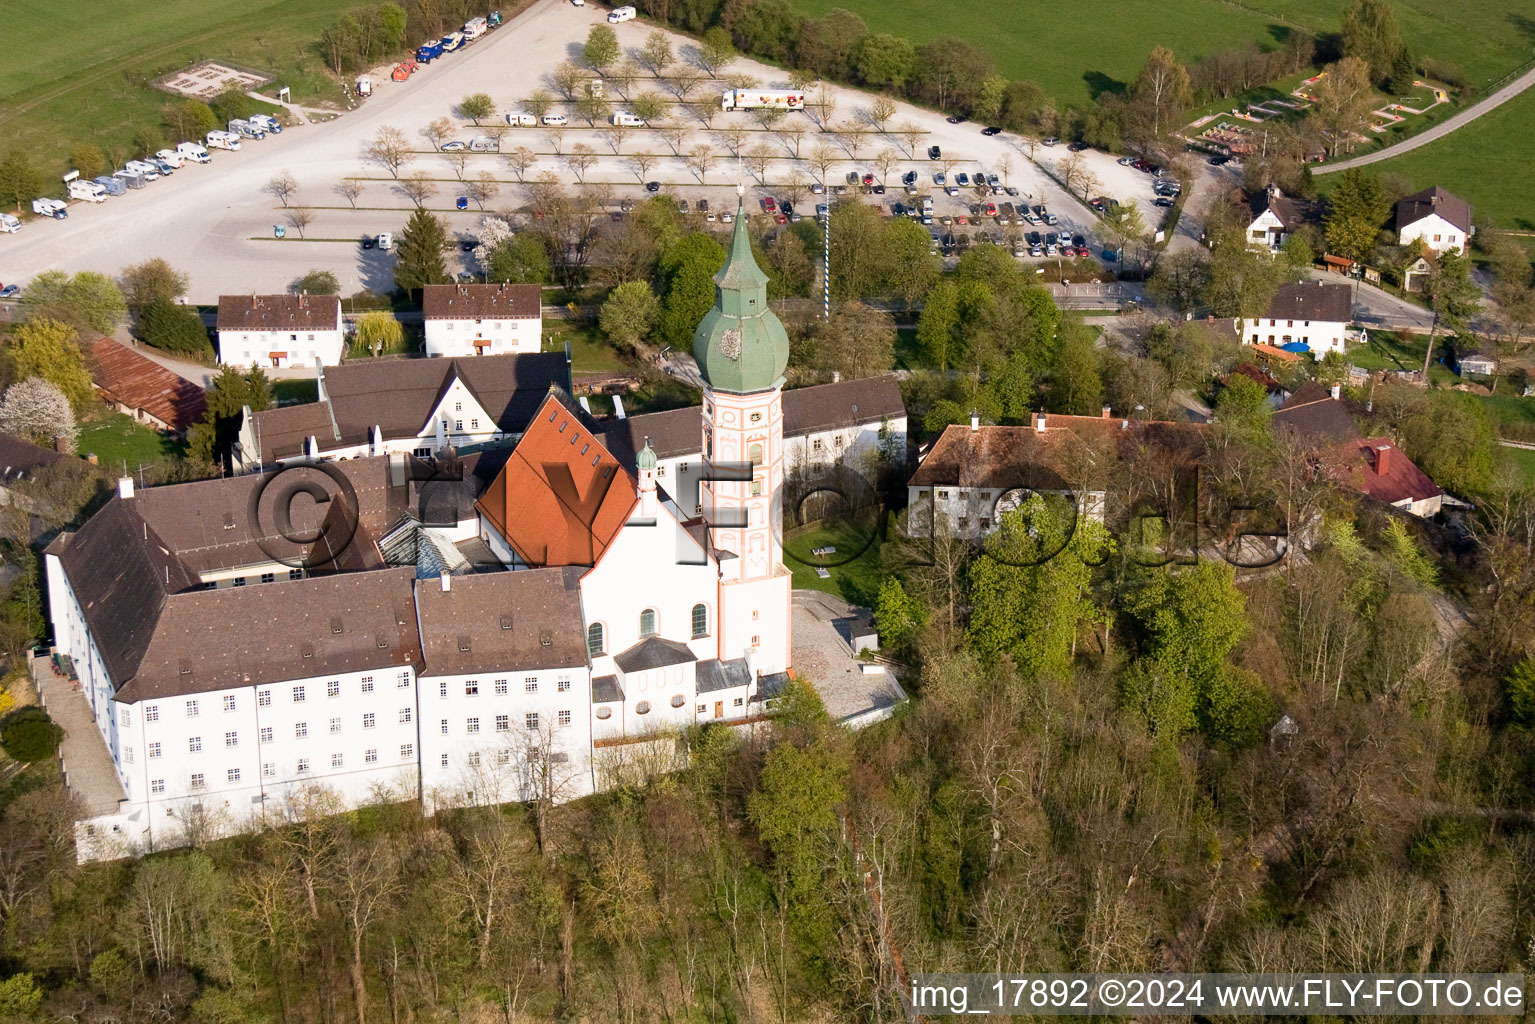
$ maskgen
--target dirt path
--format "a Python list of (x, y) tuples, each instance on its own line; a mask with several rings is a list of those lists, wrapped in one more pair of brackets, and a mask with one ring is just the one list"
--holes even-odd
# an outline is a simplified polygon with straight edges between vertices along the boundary
[(1312, 175), (1326, 174), (1379, 162), (1423, 146), (1450, 133), (1496, 108), (1535, 84), (1535, 67), (1500, 90), (1439, 124), (1419, 134), (1374, 153), (1312, 168)]

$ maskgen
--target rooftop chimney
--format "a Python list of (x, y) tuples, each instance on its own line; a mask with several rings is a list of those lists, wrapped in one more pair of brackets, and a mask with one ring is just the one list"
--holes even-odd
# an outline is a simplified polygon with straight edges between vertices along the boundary
[(1378, 475), (1384, 476), (1388, 473), (1390, 464), (1389, 454), (1391, 450), (1391, 445), (1383, 444), (1376, 447), (1375, 452), (1375, 469)]
[(135, 489), (133, 477), (126, 476), (119, 479), (118, 484), (118, 492), (120, 497), (124, 499), (130, 499), (134, 497)]
[(442, 592), (447, 592), (451, 591), (451, 573), (445, 569), (440, 572), (440, 584)]
[(1341, 384), (1333, 384), (1330, 389), (1330, 394), (1333, 399), (1336, 400), (1340, 399), (1341, 395)]
[(1046, 428), (1046, 413), (1039, 412), (1034, 415), (1034, 424), (1037, 432), (1043, 433)]
[(70, 448), (70, 440), (67, 436), (61, 435), (54, 436), (54, 449), (56, 453), (65, 454), (69, 452)]
[(980, 425), (980, 419), (978, 412), (972, 411), (970, 418), (970, 427), (972, 432), (978, 432)]
[(1101, 408), (1101, 415), (1103, 419), (1108, 419), (1112, 418), (1112, 411), (1110, 405), (1103, 405)]
[(90, 465), (98, 465), (98, 458), (97, 453), (91, 452), (86, 455), (86, 460)]

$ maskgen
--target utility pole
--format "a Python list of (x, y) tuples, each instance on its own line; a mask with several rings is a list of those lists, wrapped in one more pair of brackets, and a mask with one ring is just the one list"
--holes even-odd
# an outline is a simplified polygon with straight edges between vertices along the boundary
[(826, 188), (826, 184), (823, 179), (823, 192), (828, 198), (826, 221), (823, 232), (823, 317), (829, 322), (830, 290), (830, 227), (832, 210), (830, 190)]

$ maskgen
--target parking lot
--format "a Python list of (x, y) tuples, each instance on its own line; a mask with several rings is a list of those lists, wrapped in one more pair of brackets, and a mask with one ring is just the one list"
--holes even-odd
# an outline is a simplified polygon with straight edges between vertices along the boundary
[[(403, 83), (375, 73), (375, 94), (356, 111), (321, 125), (298, 126), (243, 147), (101, 204), (73, 203), (68, 220), (30, 222), (19, 234), (0, 236), (0, 282), (24, 281), (45, 268), (111, 271), (159, 255), (190, 274), (190, 298), (208, 302), (221, 293), (279, 290), (311, 267), (334, 271), (345, 290), (390, 288), (393, 255), (358, 245), (361, 236), (400, 231), (413, 206), (386, 169), (367, 160), (367, 147), (381, 126), (398, 127), (417, 149), (400, 174), (428, 173), (437, 193), (424, 201), (459, 236), (470, 236), (483, 213), (455, 208), (467, 181), (487, 171), (499, 188), (486, 210), (518, 208), (527, 200), (522, 182), (546, 173), (607, 187), (614, 201), (646, 195), (646, 182), (694, 205), (704, 197), (718, 210), (733, 209), (735, 182), (745, 182), (750, 206), (760, 210), (763, 198), (802, 195), (799, 212), (814, 215), (809, 185), (821, 179), (873, 203), (911, 202), (901, 179), (915, 173), (918, 194), (933, 196), (933, 230), (941, 235), (989, 235), (1008, 244), (1032, 230), (1093, 239), (1095, 216), (1040, 168), (1041, 163), (1058, 175), (1073, 157), (1096, 184), (1091, 193), (1140, 204), (1148, 226), (1159, 222), (1149, 175), (1118, 165), (1110, 155), (1039, 146), (1005, 133), (989, 138), (979, 126), (899, 103), (881, 131), (871, 120), (874, 96), (829, 86), (830, 109), (815, 114), (795, 112), (769, 127), (748, 112), (716, 113), (705, 124), (692, 105), (726, 90), (726, 78), (745, 74), (764, 87), (786, 87), (782, 72), (742, 59), (714, 80), (689, 62), (694, 44), (674, 35), (679, 61), (660, 79), (646, 72), (629, 82), (604, 84), (614, 112), (643, 91), (667, 99), (670, 129), (589, 125), (565, 102), (569, 127), (505, 127), (497, 152), (441, 153), (420, 131), (472, 92), (490, 93), (500, 122), (538, 88), (557, 93), (550, 76), (563, 59), (576, 57), (590, 27), (605, 18), (605, 8), (544, 0), (466, 49), (426, 65)], [(986, 202), (1047, 207), (1058, 224), (1003, 224), (980, 210), (981, 224), (966, 224)], [(281, 206), (262, 186), (285, 169), (299, 182), (288, 204), (305, 208), (310, 219), (300, 240)], [(638, 20), (615, 26), (622, 47), (637, 50), (654, 26)], [(981, 195), (972, 182), (977, 171), (997, 175), (1000, 194)], [(454, 138), (466, 143), (487, 131), (458, 118)], [(533, 152), (531, 164), (516, 168), (507, 155), (520, 147)], [(362, 186), (354, 201), (336, 190), (345, 178)], [(863, 191), (866, 173), (886, 192)]]

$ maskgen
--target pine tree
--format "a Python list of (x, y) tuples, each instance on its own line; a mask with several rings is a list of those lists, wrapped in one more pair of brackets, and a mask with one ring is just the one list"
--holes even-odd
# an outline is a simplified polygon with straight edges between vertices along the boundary
[(443, 256), (447, 241), (446, 229), (440, 219), (424, 210), (418, 208), (411, 216), (401, 234), (395, 274), (396, 286), (406, 291), (416, 291), (429, 284), (449, 283), (450, 279)]
[(1389, 199), (1379, 179), (1373, 174), (1354, 168), (1344, 172), (1338, 184), (1329, 197), (1328, 211), (1324, 219), (1325, 236), (1329, 251), (1333, 254), (1361, 261), (1368, 261), (1374, 253), (1380, 233), (1390, 209)]

